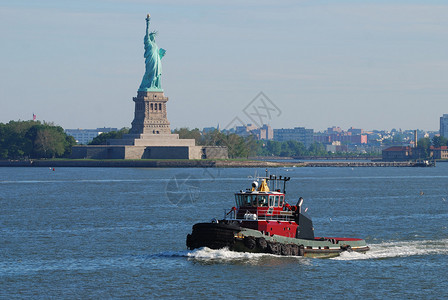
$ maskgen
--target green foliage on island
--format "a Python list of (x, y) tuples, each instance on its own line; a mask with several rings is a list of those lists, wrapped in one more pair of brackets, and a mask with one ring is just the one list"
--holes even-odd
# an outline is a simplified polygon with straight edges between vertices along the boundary
[(431, 155), (431, 152), (430, 147), (432, 146), (435, 148), (439, 148), (443, 146), (448, 146), (448, 139), (442, 136), (435, 136), (432, 139), (428, 138), (422, 138), (417, 141), (417, 147), (420, 159), (429, 159)]
[(106, 145), (108, 139), (121, 139), (124, 134), (128, 134), (130, 129), (128, 128), (123, 128), (118, 131), (114, 131), (103, 133), (102, 133), (93, 139), (89, 144), (90, 145)]
[(207, 146), (225, 146), (228, 148), (228, 152), (229, 158), (246, 158), (250, 156), (256, 155), (258, 147), (257, 142), (252, 136), (244, 137), (234, 134), (225, 134), (217, 130), (210, 132), (202, 134), (198, 128), (191, 130), (187, 128), (183, 128), (179, 129), (175, 129), (172, 133), (179, 134), (179, 138), (184, 139), (195, 139), (196, 145)]
[(11, 121), (5, 124), (0, 123), (0, 159), (15, 159), (38, 158), (54, 158), (69, 157), (71, 153), (71, 147), (77, 143), (72, 136), (68, 136), (64, 131), (62, 127), (49, 123), (37, 121)]
[(431, 141), (434, 148), (440, 148), (442, 146), (448, 146), (448, 139), (442, 136), (434, 136)]
[[(287, 141), (285, 142), (257, 140), (251, 135), (247, 137), (242, 137), (236, 134), (226, 134), (217, 130), (206, 133), (202, 133), (199, 129), (180, 128), (173, 131), (173, 133), (177, 133), (181, 139), (195, 139), (197, 145), (210, 146), (228, 146), (229, 158), (246, 158), (250, 156), (277, 156), (281, 157), (302, 156), (326, 156), (331, 157), (350, 156), (355, 155), (359, 156), (359, 154), (349, 153), (335, 153), (327, 152), (325, 146), (321, 143), (316, 142), (312, 144), (307, 148), (304, 144), (296, 141)], [(379, 155), (379, 153), (368, 153), (364, 156), (370, 156)]]

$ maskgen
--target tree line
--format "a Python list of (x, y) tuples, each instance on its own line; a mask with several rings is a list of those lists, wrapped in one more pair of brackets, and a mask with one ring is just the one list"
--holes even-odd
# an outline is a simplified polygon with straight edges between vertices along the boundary
[[(178, 134), (181, 139), (195, 139), (197, 145), (210, 146), (228, 146), (229, 158), (246, 158), (250, 156), (278, 156), (282, 157), (301, 156), (338, 156), (359, 155), (351, 153), (332, 153), (327, 151), (324, 144), (317, 142), (312, 143), (308, 148), (304, 144), (294, 140), (282, 142), (270, 140), (257, 140), (251, 135), (244, 137), (231, 133), (229, 134), (223, 133), (217, 130), (205, 133), (201, 133), (200, 129), (179, 128), (173, 131)], [(378, 153), (368, 153), (365, 155), (378, 155)]]
[(49, 123), (37, 121), (10, 121), (8, 124), (0, 123), (0, 159), (8, 159), (51, 158), (70, 157), (72, 146), (76, 144), (75, 139), (65, 133), (62, 127)]
[[(37, 121), (11, 121), (5, 124), (0, 123), (0, 159), (55, 158), (66, 158), (70, 156), (72, 146), (76, 145), (75, 139), (65, 133), (62, 127), (49, 123)], [(284, 142), (257, 140), (252, 136), (243, 137), (233, 133), (227, 134), (217, 130), (205, 133), (201, 133), (199, 129), (180, 128), (173, 131), (182, 139), (195, 139), (197, 145), (208, 146), (227, 146), (230, 158), (247, 158), (251, 156), (277, 156), (281, 157), (302, 156), (335, 156), (354, 155), (354, 153), (335, 153), (327, 152), (325, 146), (321, 143), (315, 142), (308, 147), (297, 141), (288, 141)], [(448, 145), (448, 139), (442, 136), (436, 136), (431, 139), (423, 138), (418, 140), (418, 147), (421, 158), (429, 158), (431, 145), (436, 148)], [(106, 144), (108, 139), (118, 139), (129, 132), (129, 128), (123, 128), (118, 131), (103, 133), (98, 136), (88, 144), (95, 145)], [(378, 153), (368, 153), (365, 155), (378, 155)]]

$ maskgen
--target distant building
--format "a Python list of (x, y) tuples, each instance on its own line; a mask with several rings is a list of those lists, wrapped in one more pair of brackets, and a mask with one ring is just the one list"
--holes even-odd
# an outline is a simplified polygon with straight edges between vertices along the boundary
[(340, 127), (332, 126), (334, 127), (330, 127), (327, 129), (327, 133), (331, 134), (332, 133), (342, 133), (343, 131)]
[(263, 126), (259, 128), (257, 126), (250, 124), (249, 124), (242, 126), (237, 126), (234, 131), (229, 133), (234, 133), (238, 135), (243, 137), (247, 137), (251, 135), (260, 140), (272, 140), (274, 136), (273, 128), (269, 125), (264, 124)]
[(248, 125), (241, 126), (237, 126), (235, 129), (235, 134), (240, 135), (238, 136), (246, 137), (251, 135), (255, 133), (252, 132), (259, 128), (258, 127), (254, 125), (250, 124), (246, 124)]
[(360, 135), (364, 133), (363, 129), (357, 129), (352, 127), (347, 130), (347, 131), (353, 135)]
[(368, 135), (364, 133), (363, 129), (356, 129), (352, 127), (348, 131), (344, 131), (339, 127), (331, 127), (326, 130), (326, 132), (314, 135), (314, 141), (329, 145), (330, 145), (334, 142), (340, 142), (344, 144), (350, 145), (354, 145), (367, 144), (368, 140)]
[(446, 146), (442, 146), (439, 148), (435, 148), (432, 146), (431, 145), (430, 149), (432, 156), (435, 159), (448, 159), (448, 147)]
[(384, 149), (382, 152), (382, 160), (385, 161), (404, 161), (409, 160), (414, 158), (415, 154), (415, 153), (412, 151), (417, 149), (413, 148), (409, 147), (411, 146), (394, 146)]
[(258, 138), (261, 140), (273, 140), (274, 136), (274, 132), (271, 126), (269, 125), (264, 124), (262, 127), (257, 130), (258, 132)]
[(333, 153), (340, 152), (347, 152), (348, 150), (348, 146), (346, 145), (341, 145), (341, 142), (339, 141), (335, 141), (330, 144), (331, 145), (326, 145), (326, 151), (329, 152)]
[(314, 130), (312, 129), (307, 129), (303, 127), (296, 127), (292, 129), (274, 129), (274, 140), (277, 141), (281, 142), (288, 141), (292, 140), (300, 142), (306, 146), (307, 147), (308, 147), (313, 143), (314, 139)]
[(77, 143), (78, 144), (82, 144), (86, 145), (87, 144), (100, 134), (103, 133), (114, 131), (118, 131), (118, 129), (116, 128), (109, 128), (103, 127), (105, 128), (87, 129), (66, 129), (65, 132), (66, 134), (74, 137)]
[(446, 138), (448, 138), (448, 114), (443, 114), (442, 118), (441, 116), (440, 119), (440, 135)]

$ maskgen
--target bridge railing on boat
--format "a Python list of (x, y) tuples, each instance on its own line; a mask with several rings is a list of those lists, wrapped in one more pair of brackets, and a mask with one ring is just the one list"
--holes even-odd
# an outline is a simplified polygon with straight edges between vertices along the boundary
[(289, 211), (282, 211), (279, 213), (274, 213), (274, 211), (270, 212), (262, 212), (262, 214), (259, 214), (258, 210), (254, 213), (247, 211), (242, 217), (238, 217), (237, 210), (232, 210), (229, 212), (224, 211), (224, 219), (227, 219), (241, 221), (255, 221), (259, 220), (270, 221), (294, 221), (295, 219), (293, 212)]

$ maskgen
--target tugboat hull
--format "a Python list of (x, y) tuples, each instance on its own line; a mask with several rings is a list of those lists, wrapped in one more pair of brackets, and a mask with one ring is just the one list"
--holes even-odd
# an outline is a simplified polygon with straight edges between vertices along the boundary
[(267, 235), (260, 231), (241, 227), (237, 221), (221, 220), (214, 223), (199, 223), (194, 225), (192, 233), (187, 235), (187, 247), (192, 250), (203, 247), (207, 247), (213, 249), (227, 248), (232, 251), (258, 253), (266, 253), (278, 255), (297, 256), (324, 258), (339, 256), (341, 252), (348, 251), (352, 251), (364, 253), (369, 249), (364, 240), (360, 239), (342, 238), (324, 238), (304, 239), (287, 237), (276, 235)]

